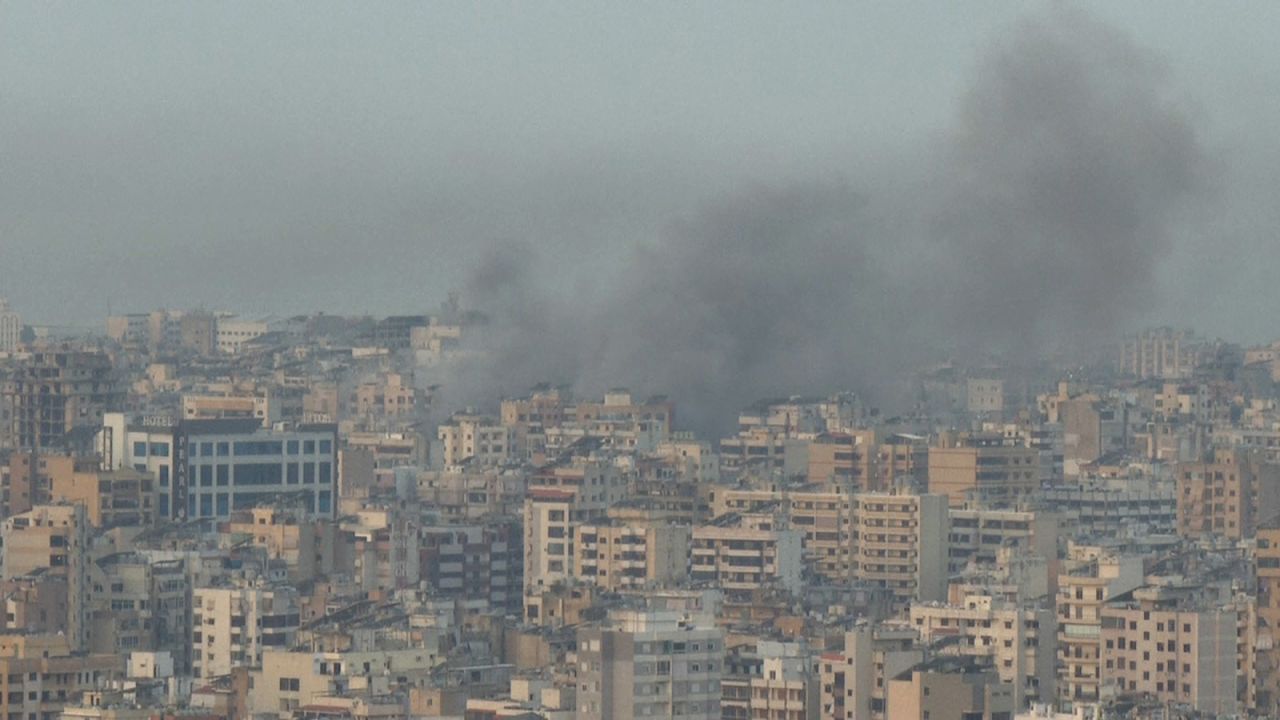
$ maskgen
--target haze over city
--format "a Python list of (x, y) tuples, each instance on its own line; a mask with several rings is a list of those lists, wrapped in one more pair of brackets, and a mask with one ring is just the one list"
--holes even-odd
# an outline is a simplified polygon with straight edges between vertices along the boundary
[(160, 2), (0, 3), (0, 720), (810, 720), (1188, 720), (1280, 717), (1280, 325), (1276, 320), (1280, 175), (1280, 5), (1259, 3), (1009, 2), (856, 4)]

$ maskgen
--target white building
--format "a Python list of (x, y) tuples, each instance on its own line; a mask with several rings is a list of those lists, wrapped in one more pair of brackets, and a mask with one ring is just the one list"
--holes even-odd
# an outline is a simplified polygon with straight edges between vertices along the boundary
[(128, 467), (153, 474), (157, 481), (157, 516), (164, 519), (229, 518), (233, 511), (251, 508), (261, 502), (290, 495), (310, 513), (331, 518), (336, 511), (337, 485), (337, 442), (335, 425), (301, 425), (289, 430), (266, 430), (254, 418), (179, 421), (163, 416), (130, 417), (117, 412), (106, 415), (99, 437), (99, 445), (108, 468)]
[(296, 590), (283, 586), (273, 588), (244, 586), (240, 587), (214, 587), (194, 588), (192, 598), (192, 671), (195, 678), (208, 678), (231, 674), (232, 668), (245, 666), (258, 667), (262, 665), (264, 649), (286, 649), (293, 644), (300, 621), (300, 611)]

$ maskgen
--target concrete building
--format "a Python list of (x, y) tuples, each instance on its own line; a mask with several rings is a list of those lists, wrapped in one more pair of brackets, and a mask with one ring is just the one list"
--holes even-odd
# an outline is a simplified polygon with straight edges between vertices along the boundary
[(89, 624), (88, 619), (88, 569), (89, 522), (83, 505), (40, 505), (27, 512), (7, 518), (0, 527), (0, 579), (7, 581), (37, 573), (65, 578), (68, 614), (66, 636), (71, 650), (80, 651), (88, 647)]
[(935, 494), (883, 493), (866, 493), (853, 496), (852, 536), (856, 549), (853, 572), (855, 579), (892, 590), (896, 600), (903, 605), (915, 600), (940, 601), (946, 597), (947, 575), (948, 520), (946, 498)]
[(1015, 710), (1013, 688), (1000, 680), (995, 672), (975, 664), (971, 658), (958, 658), (942, 656), (934, 659), (902, 673), (888, 683), (888, 713), (890, 718), (927, 718), (931, 720), (996, 720), (1010, 717)]
[(889, 681), (903, 672), (919, 664), (924, 658), (924, 651), (918, 643), (918, 634), (910, 626), (894, 624), (860, 625), (845, 635), (843, 650), (823, 654), (819, 662), (821, 684), (820, 717), (824, 720), (892, 720), (898, 716), (887, 714)]
[(808, 447), (808, 468), (807, 475), (809, 483), (820, 484), (833, 491), (855, 492), (860, 491), (877, 491), (889, 489), (879, 485), (880, 476), (876, 466), (879, 448), (874, 431), (860, 430), (819, 434), (811, 440)]
[(87, 582), (91, 590), (88, 613), (90, 624), (88, 649), (94, 653), (124, 655), (141, 651), (166, 653), (176, 667), (184, 671), (188, 668), (189, 628), (189, 587), (185, 564), (182, 560), (153, 562), (139, 553), (123, 552), (109, 555), (90, 563)]
[(1183, 605), (1169, 588), (1144, 587), (1134, 590), (1125, 600), (1108, 603), (1102, 610), (1101, 636), (1103, 644), (1103, 691), (1118, 696), (1143, 696), (1162, 701), (1186, 704), (1210, 716), (1232, 716), (1242, 711), (1237, 696), (1237, 615), (1235, 609), (1199, 604)]
[(70, 432), (77, 428), (96, 428), (101, 426), (105, 412), (119, 409), (125, 397), (117, 384), (109, 356), (101, 352), (58, 349), (36, 351), (19, 359), (7, 381), (3, 385), (3, 398), (10, 420), (10, 434), (15, 447), (35, 450), (65, 446)]
[(8, 300), (0, 297), (0, 353), (11, 353), (17, 350), (20, 344), (23, 325), (20, 315), (10, 307)]
[(939, 653), (988, 658), (1003, 683), (1013, 688), (1014, 708), (1021, 709), (1034, 702), (1053, 702), (1056, 698), (1057, 639), (1055, 614), (1052, 609), (1019, 606), (981, 595), (968, 595), (958, 604), (914, 603), (909, 610), (910, 621), (926, 644), (940, 644)]
[(1190, 377), (1198, 362), (1204, 342), (1192, 333), (1167, 327), (1145, 330), (1124, 340), (1119, 364), (1121, 373), (1141, 378), (1180, 379)]
[(115, 471), (65, 472), (51, 472), (50, 500), (54, 503), (77, 503), (85, 506), (89, 524), (95, 528), (108, 528), (124, 526), (152, 526), (156, 519), (156, 495), (153, 478), (150, 474), (130, 469), (120, 469)]
[(226, 527), (226, 534), (233, 544), (243, 543), (262, 548), (268, 559), (282, 561), (287, 568), (289, 580), (297, 585), (340, 570), (349, 571), (346, 554), (341, 551), (338, 526), (331, 518), (311, 518), (307, 512), (267, 506), (234, 513)]
[(786, 517), (790, 526), (804, 533), (803, 545), (806, 565), (811, 572), (834, 583), (846, 582), (852, 578), (855, 546), (853, 531), (853, 498), (848, 494), (785, 489), (761, 490), (716, 488), (710, 491), (712, 515), (717, 517), (729, 513), (749, 513), (772, 509)]
[(821, 697), (818, 674), (809, 648), (804, 643), (767, 641), (757, 643), (757, 652), (761, 662), (758, 674), (749, 680), (749, 719), (754, 720), (807, 720), (818, 717)]
[(512, 457), (513, 445), (513, 431), (491, 418), (470, 414), (456, 414), (438, 427), (437, 436), (442, 445), (441, 463), (445, 466), (455, 466), (467, 463), (482, 467), (501, 465)]
[(341, 530), (352, 538), (352, 572), (358, 587), (367, 592), (381, 592), (417, 586), (421, 579), (420, 539), (421, 517), (410, 509), (388, 504), (380, 506), (370, 505), (355, 512), (353, 517), (343, 520)]
[(267, 587), (243, 583), (238, 586), (222, 587), (198, 587), (192, 590), (192, 675), (197, 678), (211, 678), (230, 674), (234, 667), (261, 667), (266, 649), (285, 649), (293, 643), (300, 621), (300, 610), (297, 592), (289, 586)]
[(268, 320), (247, 320), (225, 315), (219, 315), (216, 319), (215, 331), (216, 345), (219, 352), (226, 354), (237, 354), (244, 348), (245, 344), (268, 333), (271, 328)]
[(1256, 632), (1259, 651), (1256, 656), (1256, 710), (1263, 714), (1280, 714), (1280, 524), (1269, 522), (1257, 531), (1254, 564), (1256, 595)]
[(578, 526), (604, 520), (610, 507), (624, 496), (626, 486), (624, 478), (615, 466), (604, 461), (587, 458), (549, 467), (539, 471), (527, 493), (524, 509), (524, 571), (525, 619), (535, 622), (544, 621), (539, 604), (545, 590), (555, 585), (574, 581), (579, 576), (576, 564), (580, 556), (576, 547)]
[(1099, 556), (1075, 561), (1065, 574), (1059, 575), (1057, 599), (1058, 643), (1060, 665), (1057, 686), (1059, 702), (1069, 706), (1099, 702), (1102, 698), (1101, 688), (1103, 679), (1102, 654), (1102, 610), (1106, 603), (1142, 585), (1144, 569), (1141, 558), (1129, 556)]
[(1178, 533), (1185, 537), (1197, 538), (1209, 535), (1218, 535), (1232, 539), (1251, 538), (1259, 523), (1280, 515), (1280, 466), (1265, 462), (1257, 451), (1221, 448), (1215, 451), (1210, 462), (1179, 463), (1174, 466), (1176, 488)]
[(75, 653), (65, 637), (53, 635), (0, 635), (0, 714), (6, 718), (33, 720), (50, 720), (60, 717), (69, 704), (86, 693), (108, 687), (124, 678), (125, 658), (119, 655)]
[(993, 565), (1001, 548), (1020, 547), (1024, 552), (1034, 553), (1056, 564), (1058, 551), (1057, 545), (1059, 528), (1056, 516), (1052, 512), (987, 509), (979, 507), (951, 508), (949, 512), (948, 569), (950, 573), (957, 573), (971, 563), (982, 565)]
[(727, 515), (717, 519), (716, 524), (695, 527), (692, 532), (690, 556), (690, 580), (695, 583), (706, 583), (729, 592), (748, 592), (769, 586), (776, 586), (796, 595), (803, 589), (803, 557), (801, 532), (790, 529), (752, 527), (739, 516)]
[(496, 516), (481, 524), (454, 525), (423, 527), (420, 532), (422, 578), (436, 597), (461, 599), (487, 612), (519, 616), (522, 610), (522, 530), (518, 518)]
[(577, 631), (578, 658), (577, 705), (575, 717), (579, 720), (628, 720), (647, 717), (717, 720), (721, 717), (720, 702), (724, 655), (724, 632), (705, 621), (672, 611), (623, 611), (612, 611), (602, 626), (585, 626)]
[(938, 447), (930, 447), (928, 465), (928, 487), (930, 493), (945, 495), (952, 506), (959, 506), (970, 500), (998, 504), (1015, 502), (1019, 499), (1028, 497), (1041, 487), (1039, 453), (1031, 448), (1008, 444), (1000, 434), (969, 434), (957, 436), (943, 435)]
[(616, 523), (584, 524), (577, 529), (578, 573), (587, 581), (610, 591), (672, 586), (684, 580), (688, 575), (691, 540), (691, 529), (687, 526), (664, 524), (642, 525)]

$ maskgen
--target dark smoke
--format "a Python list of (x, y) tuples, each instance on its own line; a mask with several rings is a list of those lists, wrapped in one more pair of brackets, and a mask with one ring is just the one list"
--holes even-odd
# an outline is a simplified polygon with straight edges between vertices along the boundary
[[(604, 278), (574, 278), (573, 258), (546, 258), (524, 245), (498, 245), (472, 277), (464, 296), (495, 318), (482, 343), (484, 358), (458, 367), (453, 400), (484, 404), (542, 381), (572, 384), (586, 394), (614, 385), (673, 395), (688, 426), (723, 431), (737, 409), (760, 396), (855, 389), (880, 402), (892, 402), (891, 386), (920, 363), (946, 356), (981, 358), (995, 353), (1033, 355), (1115, 329), (1156, 299), (1155, 271), (1170, 248), (1168, 227), (1204, 194), (1210, 163), (1185, 113), (1167, 95), (1166, 74), (1160, 61), (1119, 33), (1073, 10), (1057, 9), (1020, 23), (986, 55), (946, 137), (921, 175), (930, 179), (907, 190), (882, 191), (873, 177), (781, 187), (753, 186), (676, 223)], [(578, 287), (566, 294), (546, 289), (567, 275)]]

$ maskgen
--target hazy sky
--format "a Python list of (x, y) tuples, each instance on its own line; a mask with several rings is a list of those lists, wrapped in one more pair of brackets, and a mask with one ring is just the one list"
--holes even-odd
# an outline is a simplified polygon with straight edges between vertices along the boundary
[[(548, 286), (569, 291), (615, 275), (637, 247), (746, 188), (836, 182), (875, 192), (900, 185), (900, 204), (931, 172), (925, 158), (953, 126), (982, 59), (1035, 4), (1022, 2), (906, 3), (55, 3), (0, 2), (0, 290), (31, 322), (99, 324), (105, 313), (194, 306), (255, 312), (425, 312), (465, 280), (495, 242), (520, 241), (538, 248)], [(1163, 294), (1147, 315), (1246, 340), (1280, 337), (1277, 224), (1280, 220), (1280, 43), (1280, 3), (1073, 3), (1164, 62), (1165, 84), (1213, 163), (1213, 197), (1174, 227), (1156, 273)]]

